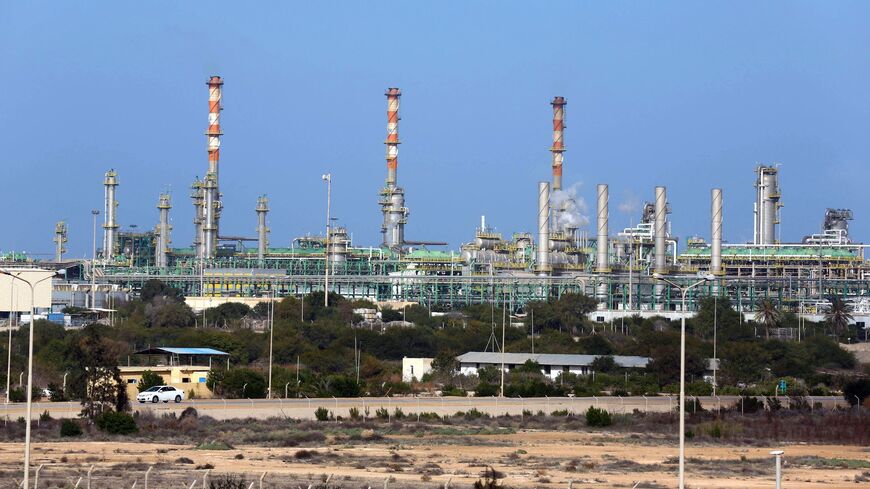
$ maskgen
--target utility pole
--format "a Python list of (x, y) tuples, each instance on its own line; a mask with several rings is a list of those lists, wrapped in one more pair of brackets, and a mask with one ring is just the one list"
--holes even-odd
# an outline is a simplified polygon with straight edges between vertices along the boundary
[(325, 249), (324, 253), (325, 259), (324, 302), (325, 307), (329, 307), (328, 295), (329, 289), (329, 269), (330, 265), (329, 248), (330, 218), (331, 194), (331, 173), (322, 175), (322, 180), (326, 182), (327, 186), (326, 226), (326, 230)]
[(91, 211), (93, 219), (93, 229), (92, 252), (91, 275), (91, 305), (90, 303), (92, 309), (96, 307), (95, 298), (95, 290), (96, 286), (95, 282), (96, 258), (96, 224), (97, 216), (101, 212), (95, 209)]

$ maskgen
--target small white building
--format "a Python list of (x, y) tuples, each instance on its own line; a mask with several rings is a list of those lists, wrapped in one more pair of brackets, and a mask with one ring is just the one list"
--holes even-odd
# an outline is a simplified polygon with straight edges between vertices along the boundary
[(402, 382), (409, 382), (420, 381), (424, 375), (432, 371), (432, 364), (433, 358), (412, 358), (404, 357), (402, 361)]
[[(587, 375), (592, 373), (591, 366), (594, 360), (605, 355), (559, 354), (503, 353), (495, 352), (469, 352), (457, 357), (460, 364), (460, 373), (464, 375), (477, 375), (479, 369), (487, 367), (494, 367), (499, 370), (503, 362), (505, 371), (510, 371), (530, 360), (539, 364), (543, 374), (555, 381), (562, 372), (580, 375)], [(648, 357), (632, 356), (612, 356), (616, 364), (621, 368), (641, 369), (645, 368), (650, 360)]]

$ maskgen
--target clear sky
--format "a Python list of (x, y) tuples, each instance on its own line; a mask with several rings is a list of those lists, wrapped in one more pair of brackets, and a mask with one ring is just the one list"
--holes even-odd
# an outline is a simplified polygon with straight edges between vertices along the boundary
[(381, 216), (376, 196), (385, 179), (386, 87), (403, 89), (398, 177), (411, 211), (406, 233), (408, 240), (448, 240), (453, 248), (471, 239), (481, 214), (503, 233), (535, 229), (537, 181), (550, 179), (551, 97), (568, 98), (564, 186), (579, 185), (578, 195), (594, 206), (595, 183), (610, 183), (612, 232), (638, 220), (640, 203), (653, 198), (654, 185), (668, 186), (674, 234), (709, 238), (710, 188), (724, 188), (726, 241), (752, 240), (753, 169), (757, 163), (781, 163), (783, 204), (781, 236), (790, 241), (819, 230), (825, 207), (853, 208), (852, 237), (870, 242), (870, 206), (867, 202), (870, 143), (870, 2), (251, 2), (5, 2), (0, 9), (0, 191), (0, 249), (51, 254), (54, 222), (68, 220), (71, 256), (90, 255), (92, 207), (102, 209), (102, 175), (111, 167), (119, 173), (119, 224), (150, 228), (156, 224), (158, 193), (172, 190), (173, 246), (188, 246), (193, 236), (189, 184), (206, 170), (207, 78), (216, 74), (225, 78), (221, 180), (225, 208), (221, 233), (254, 236), (256, 196), (269, 195), (272, 246), (287, 246), (293, 237), (323, 230), (326, 194), (321, 173), (334, 174), (333, 211), (361, 246), (379, 244)]

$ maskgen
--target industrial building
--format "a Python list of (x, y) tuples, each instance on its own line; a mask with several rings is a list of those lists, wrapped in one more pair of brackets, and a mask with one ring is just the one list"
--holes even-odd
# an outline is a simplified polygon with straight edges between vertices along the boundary
[[(670, 208), (666, 186), (653, 186), (635, 226), (617, 231), (609, 225), (610, 189), (608, 183), (597, 184), (594, 232), (577, 216), (576, 203), (562, 185), (566, 149), (566, 97), (552, 98), (551, 179), (528, 183), (530, 205), (537, 189), (537, 221), (507, 237), (491, 229), (482, 216), (480, 225), (458, 250), (444, 250), (439, 242), (407, 240), (405, 233), (412, 193), (401, 186), (398, 178), (399, 158), (400, 88), (387, 88), (386, 178), (376, 204), (382, 215), (382, 243), (364, 247), (352, 242), (347, 228), (330, 224), (323, 235), (298, 237), (290, 243), (273, 243), (269, 238), (267, 196), (252, 198), (257, 236), (234, 236), (221, 226), (222, 203), (220, 161), (223, 78), (213, 75), (206, 83), (209, 106), (206, 130), (207, 164), (203, 178), (195, 177), (190, 193), (195, 231), (192, 236), (173, 236), (169, 213), (186, 214), (168, 193), (157, 194), (154, 230), (120, 230), (117, 217), (123, 213), (123, 167), (105, 172), (102, 244), (92, 260), (65, 262), (66, 223), (55, 224), (55, 260), (38, 265), (49, 269), (68, 268), (67, 280), (57, 286), (67, 290), (126, 291), (134, 294), (147, 279), (159, 279), (183, 290), (185, 295), (200, 303), (272, 295), (300, 295), (324, 289), (350, 297), (384, 301), (409, 301), (451, 309), (467, 304), (496, 301), (519, 311), (528, 300), (543, 300), (573, 291), (599, 298), (602, 309), (624, 313), (680, 311), (678, 289), (652, 276), (659, 273), (678, 285), (696, 281), (698, 274), (715, 274), (717, 280), (691, 290), (688, 311), (694, 310), (696, 297), (715, 293), (730, 297), (740, 310), (751, 311), (761, 297), (771, 298), (787, 308), (802, 312), (814, 312), (830, 293), (858, 303), (870, 293), (869, 265), (863, 254), (866, 246), (849, 237), (848, 222), (854, 217), (849, 209), (824, 209), (823, 227), (796, 243), (781, 243), (777, 234), (783, 197), (776, 164), (756, 167), (753, 243), (728, 243), (721, 233), (726, 211), (724, 190), (711, 188), (709, 240), (691, 236), (683, 242), (671, 233)], [(107, 305), (93, 294), (90, 307)], [(22, 264), (13, 257), (4, 261), (6, 265)]]

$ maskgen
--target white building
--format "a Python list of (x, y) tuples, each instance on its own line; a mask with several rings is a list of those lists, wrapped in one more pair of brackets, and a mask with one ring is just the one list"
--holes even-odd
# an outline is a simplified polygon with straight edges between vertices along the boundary
[[(561, 354), (501, 353), (497, 352), (469, 352), (457, 357), (460, 364), (460, 373), (464, 375), (477, 375), (479, 369), (489, 367), (500, 369), (503, 361), (505, 371), (509, 371), (525, 363), (530, 360), (539, 364), (543, 374), (556, 381), (560, 373), (571, 373), (579, 375), (589, 375), (592, 371), (591, 366), (594, 360), (605, 355)], [(623, 368), (642, 369), (646, 367), (650, 359), (646, 357), (634, 356), (612, 356), (616, 364)]]
[(404, 357), (402, 361), (402, 381), (407, 382), (420, 381), (424, 375), (431, 372), (432, 368), (431, 365), (434, 358), (412, 358)]

